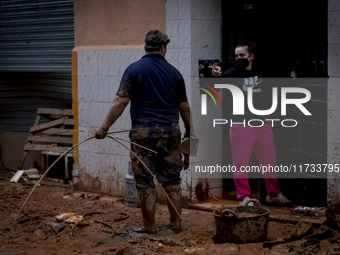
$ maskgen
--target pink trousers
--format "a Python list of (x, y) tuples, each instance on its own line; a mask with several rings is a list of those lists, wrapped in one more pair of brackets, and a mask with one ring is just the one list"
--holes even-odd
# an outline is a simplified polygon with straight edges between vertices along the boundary
[[(277, 162), (276, 155), (276, 151), (274, 145), (274, 139), (271, 124), (269, 122), (261, 127), (250, 127), (237, 124), (232, 126), (230, 129), (230, 133), (232, 156), (233, 163), (237, 170), (234, 174), (234, 180), (237, 192), (237, 199), (241, 200), (251, 194), (251, 191), (248, 180), (248, 174), (246, 171), (242, 172), (240, 170), (244, 169), (244, 167), (248, 166), (252, 150), (255, 153), (260, 164), (267, 166), (276, 166)], [(277, 174), (274, 172), (266, 172), (264, 175), (267, 193), (272, 196), (274, 196), (280, 193), (280, 189), (277, 178)]]

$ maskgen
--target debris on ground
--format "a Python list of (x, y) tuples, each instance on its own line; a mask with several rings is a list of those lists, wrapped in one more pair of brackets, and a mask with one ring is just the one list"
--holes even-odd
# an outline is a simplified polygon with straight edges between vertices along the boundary
[(30, 185), (34, 183), (35, 182), (31, 180), (37, 180), (41, 177), (38, 170), (35, 168), (31, 169), (25, 170), (18, 170), (11, 179), (10, 182), (18, 183), (21, 179), (24, 182), (23, 185), (27, 184)]
[[(238, 244), (229, 243), (215, 244), (213, 238), (216, 233), (213, 213), (209, 211), (182, 209), (182, 233), (175, 234), (169, 226), (169, 213), (166, 205), (158, 205), (156, 215), (156, 221), (158, 228), (158, 235), (140, 234), (131, 231), (131, 226), (138, 226), (142, 224), (142, 216), (139, 208), (126, 207), (124, 199), (87, 192), (88, 198), (79, 199), (83, 191), (75, 191), (68, 185), (43, 180), (42, 185), (37, 188), (24, 209), (18, 216), (16, 225), (11, 225), (12, 219), (16, 217), (19, 209), (31, 190), (32, 186), (23, 186), (19, 183), (12, 183), (8, 182), (14, 174), (9, 173), (0, 183), (0, 254), (77, 254), (211, 254), (261, 254), (265, 255), (274, 254), (340, 254), (340, 236), (338, 232), (325, 226), (323, 217), (292, 215), (290, 208), (271, 207), (270, 218), (268, 225), (267, 240), (260, 243)], [(72, 223), (57, 222), (55, 216), (64, 212), (80, 215), (88, 221), (88, 225), (83, 226)], [(72, 234), (73, 240), (69, 238), (73, 227)], [(99, 195), (100, 199), (92, 199)], [(282, 221), (273, 220), (278, 218)], [(267, 247), (263, 246), (267, 242)]]
[(72, 216), (74, 216), (74, 213), (69, 212), (66, 212), (59, 214), (55, 216), (57, 222), (61, 222), (67, 219)]

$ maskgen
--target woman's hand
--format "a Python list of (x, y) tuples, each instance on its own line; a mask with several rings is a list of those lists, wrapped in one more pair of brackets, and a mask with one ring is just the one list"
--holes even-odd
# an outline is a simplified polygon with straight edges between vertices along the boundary
[(208, 67), (212, 69), (212, 74), (214, 77), (218, 77), (222, 75), (222, 72), (221, 67), (212, 65)]

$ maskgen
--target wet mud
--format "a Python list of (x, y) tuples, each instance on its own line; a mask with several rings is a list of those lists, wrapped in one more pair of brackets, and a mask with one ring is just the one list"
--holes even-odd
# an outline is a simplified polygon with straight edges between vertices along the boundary
[[(142, 225), (142, 216), (139, 208), (126, 208), (124, 199), (101, 194), (89, 193), (85, 196), (82, 191), (73, 190), (71, 186), (45, 181), (35, 191), (19, 217), (15, 226), (11, 224), (22, 204), (31, 190), (32, 186), (24, 186), (20, 183), (9, 183), (10, 176), (0, 178), (0, 254), (340, 254), (340, 240), (333, 232), (317, 229), (320, 233), (312, 238), (299, 239), (275, 245), (270, 248), (263, 248), (263, 243), (239, 244), (228, 243), (216, 244), (213, 238), (216, 233), (213, 213), (186, 209), (182, 209), (182, 233), (175, 234), (169, 227), (169, 213), (166, 205), (157, 205), (156, 210), (157, 235), (141, 234), (134, 233), (130, 227)], [(267, 241), (284, 240), (296, 225), (269, 221), (268, 226)], [(60, 222), (64, 229), (58, 225), (54, 216), (64, 212), (72, 212), (76, 215), (85, 215), (88, 225), (74, 227), (72, 231), (73, 241), (70, 237), (71, 224)], [(113, 237), (111, 226), (114, 230)]]

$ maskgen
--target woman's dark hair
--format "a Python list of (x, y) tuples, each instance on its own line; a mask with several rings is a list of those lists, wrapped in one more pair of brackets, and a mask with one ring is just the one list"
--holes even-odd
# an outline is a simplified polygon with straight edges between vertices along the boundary
[(236, 48), (240, 47), (244, 47), (247, 46), (247, 50), (250, 54), (255, 53), (256, 45), (254, 42), (246, 41), (242, 41), (244, 42), (240, 42), (236, 47)]

